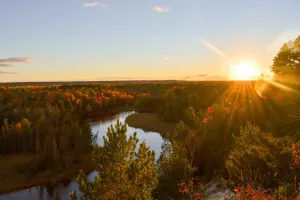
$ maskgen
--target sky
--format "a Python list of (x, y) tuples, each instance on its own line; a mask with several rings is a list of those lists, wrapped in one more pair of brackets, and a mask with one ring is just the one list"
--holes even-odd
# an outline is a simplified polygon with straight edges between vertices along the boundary
[(259, 72), (268, 73), (274, 57), (284, 42), (294, 39), (300, 34), (300, 0), (184, 0), (95, 0), (91, 1), (81, 0), (53, 0), (49, 1), (33, 0), (0, 0), (0, 82), (37, 81), (73, 81), (96, 80), (166, 79), (205, 80), (222, 79), (228, 75), (231, 66), (236, 64), (243, 60), (251, 61), (258, 67)]

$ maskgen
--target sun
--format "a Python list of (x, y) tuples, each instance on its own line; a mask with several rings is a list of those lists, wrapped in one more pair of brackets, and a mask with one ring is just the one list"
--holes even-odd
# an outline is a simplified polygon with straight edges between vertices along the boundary
[(232, 65), (230, 68), (230, 78), (233, 80), (251, 80), (256, 79), (259, 75), (258, 69), (257, 65), (250, 61), (239, 61), (241, 62), (237, 65)]

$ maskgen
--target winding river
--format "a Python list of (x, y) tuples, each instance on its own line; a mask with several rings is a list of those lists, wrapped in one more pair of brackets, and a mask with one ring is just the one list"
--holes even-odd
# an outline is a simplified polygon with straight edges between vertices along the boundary
[[(50, 200), (54, 199), (55, 193), (58, 192), (60, 193), (62, 199), (69, 199), (69, 193), (74, 189), (78, 191), (78, 186), (75, 180), (71, 180), (73, 181), (68, 181), (60, 183), (54, 186), (42, 186), (42, 185), (29, 188), (5, 194), (0, 195), (0, 200), (21, 200), (25, 199), (40, 200)], [(121, 122), (125, 121), (126, 117), (134, 113), (135, 112), (123, 112), (118, 114), (111, 117), (104, 118), (96, 121), (89, 122), (92, 128), (93, 135), (98, 133), (98, 137), (97, 141), (99, 145), (103, 145), (103, 136), (105, 136), (108, 128), (111, 124), (115, 124), (119, 118)], [(159, 133), (151, 132), (146, 132), (141, 129), (137, 129), (129, 126), (127, 128), (127, 134), (131, 135), (136, 132), (140, 142), (145, 141), (150, 148), (155, 151), (157, 159), (160, 154), (161, 150), (161, 146), (163, 142), (163, 138), (161, 137)], [(92, 172), (89, 176), (89, 180), (93, 180), (96, 175), (96, 172)]]

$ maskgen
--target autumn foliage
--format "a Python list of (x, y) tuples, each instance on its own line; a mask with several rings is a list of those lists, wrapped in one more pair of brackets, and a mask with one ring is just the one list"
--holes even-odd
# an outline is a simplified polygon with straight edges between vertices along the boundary
[(177, 184), (179, 192), (182, 194), (183, 198), (184, 199), (201, 200), (203, 200), (204, 199), (202, 193), (203, 185), (199, 183), (196, 183), (194, 178), (192, 178), (186, 181), (181, 181)]

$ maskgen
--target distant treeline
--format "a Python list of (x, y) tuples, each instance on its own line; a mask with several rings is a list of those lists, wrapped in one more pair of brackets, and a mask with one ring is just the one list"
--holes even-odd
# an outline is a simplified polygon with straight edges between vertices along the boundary
[(83, 121), (86, 119), (96, 117), (102, 117), (112, 115), (119, 110), (128, 109), (133, 109), (135, 102), (139, 99), (150, 95), (145, 92), (149, 86), (138, 86), (140, 87), (119, 85), (118, 88), (112, 85), (50, 85), (48, 86), (1, 86), (0, 91), (0, 123), (1, 127), (0, 136), (0, 155), (9, 155), (21, 153), (36, 153), (36, 160), (28, 166), (28, 170), (32, 172), (51, 167), (62, 168), (72, 165), (80, 155), (91, 151), (93, 145), (94, 137), (91, 132), (90, 126)]

